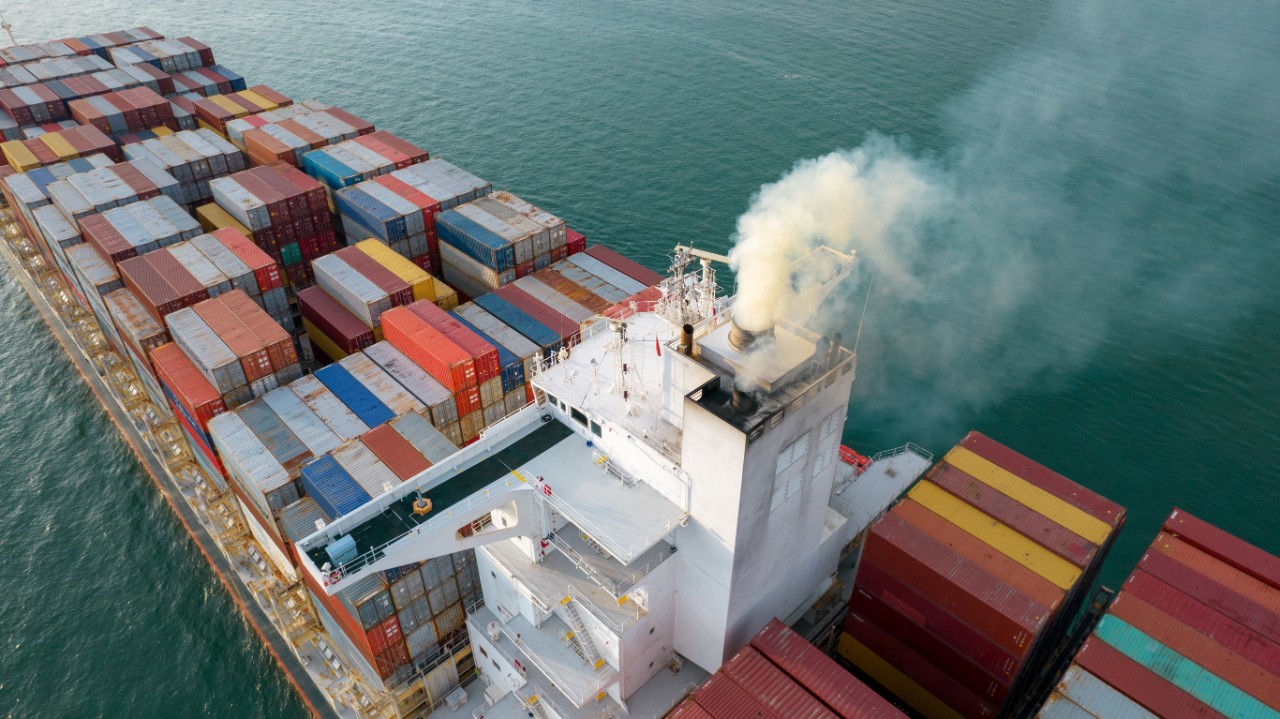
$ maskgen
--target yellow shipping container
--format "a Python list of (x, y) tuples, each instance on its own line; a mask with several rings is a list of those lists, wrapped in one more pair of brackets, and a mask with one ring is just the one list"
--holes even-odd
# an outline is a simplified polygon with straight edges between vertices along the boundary
[(213, 95), (206, 99), (231, 113), (238, 118), (250, 114), (248, 109), (233, 101), (221, 95)]
[(917, 684), (914, 680), (891, 665), (847, 633), (842, 632), (838, 644), (838, 652), (843, 658), (863, 671), (890, 692), (907, 703), (922, 715), (930, 719), (964, 719), (956, 711)]
[(307, 319), (303, 317), (302, 321), (308, 340), (321, 352), (334, 361), (343, 359), (348, 356), (320, 330)]
[(166, 126), (161, 125), (151, 129), (152, 132), (158, 137), (166, 136), (174, 134), (173, 130)]
[(955, 447), (944, 457), (944, 461), (1016, 501), (1024, 505), (1096, 545), (1103, 546), (1113, 530), (1109, 525), (1041, 488), (1035, 486), (982, 457), (963, 447)]
[(25, 172), (41, 166), (37, 157), (20, 141), (15, 140), (0, 143), (0, 150), (3, 154), (7, 164), (19, 172)]
[(457, 307), (459, 303), (456, 291), (437, 278), (433, 277), (437, 299), (434, 304), (445, 310), (451, 310)]
[(1055, 554), (1040, 544), (926, 480), (921, 482), (907, 494), (910, 498), (965, 531), (987, 544), (997, 551), (1031, 570), (1065, 591), (1071, 589), (1080, 576), (1081, 570), (1070, 562)]
[(248, 238), (253, 239), (252, 233), (241, 223), (214, 202), (198, 207), (196, 211), (197, 219), (204, 230), (209, 232), (226, 227), (231, 227), (238, 230)]
[(38, 138), (57, 155), (61, 160), (65, 161), (79, 157), (79, 152), (59, 133), (46, 133)]
[(412, 287), (414, 300), (427, 300), (433, 302), (437, 301), (434, 279), (430, 274), (418, 267), (378, 239), (370, 238), (357, 242), (356, 247)]
[(279, 106), (272, 102), (260, 94), (252, 90), (244, 90), (236, 93), (240, 97), (248, 100), (266, 111), (277, 109)]

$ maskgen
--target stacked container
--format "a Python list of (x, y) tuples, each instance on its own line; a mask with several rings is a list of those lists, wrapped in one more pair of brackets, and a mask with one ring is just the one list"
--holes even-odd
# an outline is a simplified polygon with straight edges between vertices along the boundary
[(283, 286), (278, 265), (264, 252), (237, 230), (227, 227), (192, 238), (191, 245), (196, 249), (230, 281), (232, 287), (241, 290), (286, 331), (292, 332), (294, 324), (286, 292)]
[(1059, 649), (1125, 518), (1123, 508), (974, 431), (940, 461), (906, 497), (867, 531), (839, 653), (925, 717), (995, 717), (1017, 711), (1046, 657)]
[[(565, 256), (585, 251), (587, 241), (586, 237), (570, 228), (566, 228), (566, 254)], [(564, 257), (555, 257), (556, 260), (564, 259)]]
[[(79, 221), (90, 215), (164, 196), (172, 202), (178, 191), (178, 184), (172, 176), (148, 160), (109, 165), (69, 175), (64, 179), (51, 182), (43, 186), (41, 194), (45, 196), (68, 218)], [(43, 204), (38, 195), (32, 194), (36, 204)], [(188, 228), (190, 223), (184, 220), (181, 225)], [(165, 212), (172, 212), (175, 206), (166, 208)]]
[(488, 195), (492, 192), (492, 184), (444, 160), (437, 158), (391, 173), (391, 176), (418, 190), (438, 203), (441, 210), (452, 209), (458, 205)]
[[(383, 341), (366, 348), (364, 354), (392, 377), (424, 405), (423, 416), (429, 419), (431, 423), (452, 445), (459, 446), (463, 444), (456, 403), (451, 391), (425, 371), (389, 342)], [(418, 448), (426, 454), (426, 449)], [(438, 462), (428, 454), (428, 458)], [(395, 421), (404, 421), (403, 417)]]
[(239, 118), (231, 121), (227, 125), (226, 138), (244, 150), (244, 144), (242, 133), (246, 130), (260, 127), (314, 112), (328, 109), (328, 105), (316, 100), (303, 100), (287, 106), (243, 118)]
[[(496, 350), (501, 371), (499, 376), (481, 383), (480, 391), (485, 413), (486, 425), (492, 425), (503, 417), (516, 411), (526, 403), (525, 366), (523, 358), (518, 356), (474, 325), (461, 317), (457, 312), (451, 312), (451, 316), (468, 330), (490, 345)], [(500, 411), (495, 405), (501, 405)], [(532, 350), (536, 355), (536, 347)]]
[(73, 118), (84, 125), (92, 125), (107, 135), (114, 137), (163, 125), (173, 130), (180, 129), (175, 120), (171, 104), (156, 92), (145, 86), (131, 88), (96, 96), (74, 100), (66, 104)]
[(74, 121), (65, 121), (72, 123), (72, 127), (59, 127), (55, 130), (41, 132), (29, 139), (8, 141), (0, 144), (0, 149), (5, 163), (19, 172), (28, 172), (39, 167), (51, 165), (94, 154), (104, 154), (116, 159), (120, 154), (112, 140), (95, 127), (74, 125)]
[(165, 397), (154, 376), (149, 358), (151, 351), (169, 342), (169, 338), (163, 326), (152, 317), (142, 303), (127, 289), (119, 289), (102, 298), (117, 334), (123, 341), (123, 349), (133, 365), (136, 374), (156, 406), (164, 406)]
[(397, 417), (412, 412), (421, 412), (426, 408), (416, 397), (363, 353), (355, 353), (337, 363), (345, 369)]
[(19, 126), (34, 125), (68, 119), (71, 115), (68, 110), (68, 104), (44, 83), (39, 82), (19, 87), (0, 89), (0, 106)]
[[(207, 97), (219, 94), (228, 94), (246, 90), (247, 86), (243, 77), (220, 66), (202, 67), (178, 72), (171, 75), (171, 80), (173, 87), (170, 91), (180, 94), (194, 93)], [(151, 67), (145, 64), (140, 67)]]
[(369, 428), (374, 428), (395, 418), (395, 413), (345, 368), (339, 364), (331, 364), (315, 372), (314, 377), (318, 380)]
[(603, 245), (596, 245), (586, 249), (584, 244), (582, 249), (586, 254), (641, 283), (647, 287), (651, 287), (663, 281), (663, 276)]
[(1176, 508), (1076, 657), (1038, 715), (1046, 719), (1064, 717), (1275, 717), (1280, 711), (1280, 559), (1181, 510)]
[(548, 359), (564, 347), (563, 339), (555, 332), (524, 311), (497, 294), (491, 293), (476, 298), (473, 303), (518, 333), (539, 348), (543, 359)]
[(78, 287), (82, 296), (87, 300), (90, 309), (97, 317), (99, 326), (111, 332), (110, 316), (103, 301), (103, 297), (112, 292), (124, 288), (123, 282), (114, 266), (102, 258), (92, 246), (83, 243), (69, 247), (64, 250), (65, 257), (72, 272), (68, 275)]
[(389, 425), (383, 425), (365, 434), (360, 440), (400, 481), (406, 481), (423, 472), (431, 466), (431, 462), (417, 449)]
[(441, 208), (438, 201), (393, 175), (387, 175), (334, 192), (335, 201), (349, 244), (353, 244), (364, 238), (375, 238), (389, 245), (392, 250), (428, 272), (440, 275), (440, 258), (434, 218)]
[(575, 266), (584, 271), (615, 287), (626, 295), (630, 296), (642, 291), (651, 285), (633, 278), (629, 275), (592, 256), (587, 252), (573, 254), (561, 263), (556, 263), (555, 268)]
[(627, 291), (584, 269), (570, 260), (579, 257), (575, 255), (568, 259), (556, 262), (550, 267), (543, 271), (547, 277), (558, 277), (573, 283), (606, 301), (616, 304), (622, 302), (635, 295), (637, 291)]
[(329, 361), (337, 361), (376, 342), (374, 331), (358, 317), (320, 287), (309, 287), (297, 293), (298, 302), (302, 315), (303, 326), (309, 340), (324, 356)]
[(290, 132), (302, 136), (309, 132), (327, 140), (327, 144), (331, 144), (373, 132), (375, 128), (372, 124), (344, 110), (313, 100), (307, 100), (274, 110), (231, 121), (227, 126), (227, 138), (248, 151), (243, 133), (251, 129), (257, 129), (280, 123)]
[(137, 298), (156, 322), (163, 322), (166, 315), (209, 299), (209, 290), (178, 260), (164, 249), (120, 261), (117, 266), (126, 286)]
[(113, 47), (108, 52), (109, 58), (114, 65), (122, 67), (141, 63), (145, 63), (170, 74), (195, 68), (215, 65), (213, 54), (208, 47), (189, 38), (180, 39), (148, 40), (124, 47)]
[(47, 189), (49, 185), (78, 173), (82, 173), (109, 166), (114, 163), (104, 154), (94, 154), (84, 157), (36, 169), (28, 172), (8, 175), (0, 183), (0, 192), (9, 206), (18, 210), (21, 221), (30, 229), (34, 227), (32, 212), (36, 208), (50, 204), (50, 200)]
[(395, 251), (379, 240), (375, 239), (368, 239), (357, 242), (356, 247), (409, 285), (415, 301), (424, 300), (432, 302), (443, 309), (450, 310), (457, 306), (457, 294), (439, 279)]
[(237, 148), (215, 132), (203, 128), (193, 131), (184, 131), (124, 146), (124, 156), (130, 160), (144, 158), (163, 168), (179, 182), (178, 202), (189, 206), (212, 198), (209, 181), (245, 170), (247, 166), (246, 158)]
[(475, 367), (476, 387), (474, 393), (469, 387), (465, 390), (457, 390), (456, 399), (460, 418), (465, 422), (468, 415), (478, 410), (482, 412), (483, 419), (471, 420), (483, 426), (493, 423), (505, 416), (502, 357), (492, 343), (479, 335), (455, 316), (428, 302), (423, 301), (412, 304), (409, 309), (471, 357)]
[(251, 232), (254, 242), (282, 266), (290, 283), (298, 289), (308, 286), (313, 280), (310, 261), (338, 249), (337, 239), (328, 210), (328, 200), (322, 185), (293, 167), (281, 162), (272, 165), (252, 168), (225, 178), (214, 179), (210, 184), (215, 202)]
[[(200, 235), (199, 225), (167, 196), (162, 195), (158, 197), (82, 217), (79, 221), (85, 241), (93, 245), (104, 257), (115, 263)], [(54, 193), (55, 205), (61, 199)]]
[(474, 440), (484, 426), (482, 407), (480, 403), (475, 357), (447, 334), (433, 326), (409, 308), (396, 308), (383, 314), (384, 332), (388, 341), (453, 393), (459, 417), (462, 442), (468, 443)]
[(0, 70), (0, 87), (10, 88), (40, 82), (47, 82), (113, 69), (113, 65), (99, 56), (72, 56), (48, 57), (19, 65), (11, 65)]
[(548, 267), (536, 273), (528, 279), (528, 284), (522, 279), (516, 285), (537, 296), (535, 292), (528, 289), (527, 285), (535, 281), (561, 294), (589, 311), (594, 315), (602, 314), (615, 304), (598, 295), (575, 282), (571, 281), (562, 274)]
[(375, 132), (306, 153), (302, 157), (301, 167), (310, 175), (318, 179), (332, 190), (343, 188), (429, 160), (428, 152), (386, 131)]
[(474, 303), (466, 303), (458, 307), (454, 312), (459, 318), (487, 338), (497, 347), (503, 348), (520, 361), (521, 369), (518, 371), (504, 364), (503, 371), (504, 390), (509, 386), (522, 385), (526, 390), (516, 397), (510, 395), (517, 390), (508, 390), (508, 415), (527, 402), (530, 394), (527, 383), (533, 377), (537, 363), (543, 356), (543, 349), (525, 336), (479, 306)]
[(669, 719), (740, 719), (747, 717), (826, 719), (907, 719), (904, 714), (780, 621), (774, 618), (763, 630), (668, 715)]
[(192, 112), (200, 126), (216, 131), (225, 137), (227, 124), (233, 120), (291, 105), (293, 101), (289, 98), (264, 85), (256, 85), (251, 88), (237, 92), (203, 97), (192, 92), (182, 97), (190, 103)]
[(272, 119), (282, 113), (263, 113), (274, 117), (257, 116), (235, 121), (227, 126), (229, 136), (238, 131), (238, 139), (255, 164), (268, 164), (278, 160), (302, 168), (303, 156), (309, 152), (354, 139), (373, 132), (373, 125), (335, 107), (313, 112), (297, 113), (292, 116)]
[(216, 458), (208, 428), (209, 421), (226, 411), (225, 403), (217, 390), (175, 343), (169, 343), (151, 351), (150, 359), (169, 404), (180, 421), (184, 431), (193, 441), (193, 446), (199, 450), (198, 457), (210, 476), (215, 478), (223, 476), (222, 466)]
[(379, 330), (381, 314), (403, 302), (398, 302), (406, 293), (411, 300), (411, 292), (403, 281), (397, 288), (396, 299), (383, 287), (369, 279), (335, 254), (318, 258), (312, 263), (317, 285), (339, 302), (371, 329)]
[(163, 39), (164, 36), (147, 27), (139, 27), (125, 30), (84, 36), (74, 39), (94, 54), (104, 58), (110, 58), (109, 50), (114, 47), (147, 41)]

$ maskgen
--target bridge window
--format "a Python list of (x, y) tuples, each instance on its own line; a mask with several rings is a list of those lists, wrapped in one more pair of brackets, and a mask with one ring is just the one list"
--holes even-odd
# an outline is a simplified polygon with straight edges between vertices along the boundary
[(810, 441), (810, 433), (806, 433), (794, 442), (783, 449), (777, 457), (774, 485), (771, 501), (771, 511), (775, 510), (789, 498), (797, 493), (804, 482), (805, 476), (804, 472), (807, 461)]
[(602, 437), (602, 430), (601, 425), (597, 422), (590, 422), (590, 428), (591, 432), (597, 437)]
[(571, 415), (574, 421), (585, 427), (588, 423), (587, 417), (579, 410), (571, 406), (570, 411)]
[(558, 405), (558, 399), (554, 396), (548, 393), (545, 396), (548, 403), (553, 406)]

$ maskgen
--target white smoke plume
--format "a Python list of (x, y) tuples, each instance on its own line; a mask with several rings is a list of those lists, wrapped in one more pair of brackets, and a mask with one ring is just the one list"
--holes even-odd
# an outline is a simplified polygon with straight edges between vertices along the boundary
[(794, 312), (798, 282), (787, 271), (790, 262), (820, 244), (859, 254), (859, 275), (824, 303), (809, 326), (853, 337), (868, 279), (874, 275), (874, 290), (861, 340), (858, 384), (864, 411), (911, 430), (952, 437), (976, 409), (1049, 381), (1065, 382), (1103, 344), (1122, 336), (1173, 349), (1193, 336), (1204, 340), (1260, 306), (1280, 304), (1280, 254), (1275, 247), (1280, 218), (1280, 6), (1273, 4), (1160, 3), (1095, 1), (1055, 4), (1043, 31), (948, 107), (946, 152), (921, 158), (886, 137), (873, 136), (859, 148), (801, 162), (784, 178), (761, 189), (738, 224), (733, 258), (738, 287), (734, 316), (751, 330)]

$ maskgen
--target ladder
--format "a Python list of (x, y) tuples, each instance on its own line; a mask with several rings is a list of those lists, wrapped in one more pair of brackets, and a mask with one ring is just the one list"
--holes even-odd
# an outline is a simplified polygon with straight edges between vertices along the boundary
[(570, 645), (586, 663), (594, 669), (598, 670), (606, 666), (606, 662), (599, 654), (587, 628), (571, 596), (565, 596), (561, 603), (565, 620), (571, 630), (564, 638), (570, 641)]
[(620, 589), (612, 578), (604, 574), (590, 561), (567, 542), (553, 534), (550, 538), (552, 543), (564, 556), (590, 579), (607, 592), (617, 601), (621, 595)]
[(547, 711), (544, 703), (540, 701), (541, 689), (535, 689), (536, 693), (527, 698), (524, 703), (530, 714), (538, 719), (551, 719), (551, 715)]

